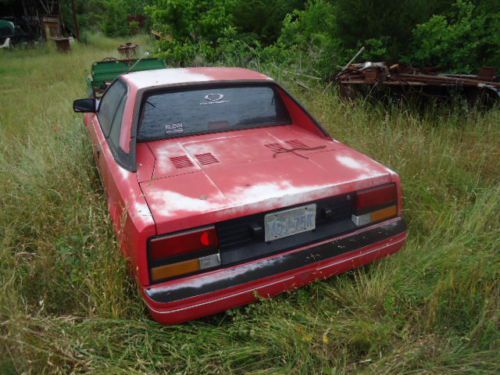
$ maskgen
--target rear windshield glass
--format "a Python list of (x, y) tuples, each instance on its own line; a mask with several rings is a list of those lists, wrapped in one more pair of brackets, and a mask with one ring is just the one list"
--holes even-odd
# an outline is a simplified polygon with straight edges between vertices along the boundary
[(193, 89), (155, 93), (148, 95), (143, 102), (139, 124), (138, 139), (143, 141), (148, 140), (169, 138), (197, 134), (233, 130), (238, 130), (257, 127), (290, 124), (290, 118), (275, 87), (269, 85), (261, 86), (246, 86)]

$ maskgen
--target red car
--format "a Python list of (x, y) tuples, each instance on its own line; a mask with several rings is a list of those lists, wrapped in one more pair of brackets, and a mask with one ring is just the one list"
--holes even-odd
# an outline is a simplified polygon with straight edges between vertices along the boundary
[(254, 71), (237, 68), (189, 68), (152, 70), (122, 75), (110, 85), (101, 99), (81, 99), (74, 102), (75, 112), (86, 112), (85, 123), (93, 143), (96, 162), (105, 188), (110, 214), (124, 254), (129, 259), (145, 302), (154, 320), (170, 324), (184, 322), (250, 303), (261, 297), (268, 297), (361, 266), (399, 250), (406, 240), (406, 226), (402, 216), (402, 194), (398, 175), (381, 164), (333, 139), (291, 95), (269, 77)]

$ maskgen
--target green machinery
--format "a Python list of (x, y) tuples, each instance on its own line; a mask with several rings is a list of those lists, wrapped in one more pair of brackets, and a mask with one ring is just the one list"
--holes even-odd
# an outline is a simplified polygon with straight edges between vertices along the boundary
[(119, 59), (109, 58), (92, 64), (91, 73), (87, 80), (89, 92), (91, 96), (97, 97), (101, 96), (107, 86), (119, 76), (131, 72), (166, 68), (165, 60), (154, 58), (132, 59)]

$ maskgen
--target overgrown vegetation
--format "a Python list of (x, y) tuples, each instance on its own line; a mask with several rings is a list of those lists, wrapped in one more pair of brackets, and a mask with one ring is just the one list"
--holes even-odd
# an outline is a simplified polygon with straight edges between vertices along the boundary
[[(252, 61), (283, 66), (300, 65), (303, 60), (308, 73), (324, 79), (331, 78), (362, 46), (366, 48), (359, 60), (384, 60), (390, 63), (401, 62), (416, 66), (434, 66), (451, 72), (476, 73), (483, 66), (500, 67), (500, 3), (496, 0), (411, 0), (389, 1), (354, 0), (98, 0), (58, 0), (65, 32), (74, 33), (72, 6), (74, 2), (84, 42), (89, 33), (102, 32), (111, 37), (129, 36), (152, 31), (161, 37), (156, 46), (159, 54), (171, 65), (211, 65), (231, 62), (236, 65), (245, 65)], [(16, 4), (18, 0), (0, 0), (4, 4)]]
[[(0, 52), (0, 259), (0, 373), (228, 373), (358, 373), (413, 374), (417, 373), (494, 374), (499, 373), (499, 257), (498, 212), (500, 208), (499, 162), (500, 110), (484, 112), (462, 107), (432, 108), (421, 114), (406, 108), (376, 106), (341, 102), (334, 91), (312, 80), (307, 82), (308, 90), (295, 86), (290, 80), (296, 70), (250, 61), (249, 66), (268, 72), (286, 85), (329, 130), (334, 137), (366, 153), (401, 173), (405, 194), (405, 214), (409, 224), (409, 242), (401, 252), (374, 265), (318, 283), (286, 295), (195, 322), (173, 327), (161, 326), (149, 320), (115, 242), (106, 207), (81, 117), (71, 112), (72, 99), (85, 96), (85, 75), (93, 61), (112, 55), (119, 41), (93, 37), (87, 45), (75, 45), (71, 54), (62, 55), (46, 49)], [(308, 24), (308, 14), (300, 12), (285, 21), (291, 33), (297, 22)], [(311, 26), (303, 37), (329, 45)]]
[[(72, 5), (74, 1), (83, 41), (91, 33), (102, 32), (111, 37), (128, 36), (154, 31), (160, 39), (156, 44), (158, 55), (166, 59), (170, 65), (204, 65), (223, 64), (245, 65), (252, 61), (286, 67), (293, 65), (323, 79), (332, 78), (363, 45), (365, 50), (358, 60), (384, 60), (390, 63), (399, 62), (416, 66), (434, 66), (449, 72), (476, 73), (483, 66), (500, 67), (500, 3), (495, 0), (411, 0), (389, 1), (354, 0), (101, 0), (58, 0), (65, 32), (74, 32)], [(15, 4), (18, 0), (0, 0), (0, 3)]]
[[(135, 35), (141, 32), (149, 31), (149, 24), (145, 14), (144, 8), (150, 4), (152, 0), (75, 0), (76, 9), (80, 28), (87, 33), (103, 32), (107, 35), (113, 37), (121, 37)], [(73, 0), (59, 0), (64, 23), (69, 30), (74, 30), (71, 4)]]
[(361, 58), (367, 60), (385, 60), (423, 66), (436, 65), (443, 69), (466, 73), (475, 72), (483, 65), (500, 66), (500, 7), (497, 2), (464, 0), (414, 1), (409, 0), (376, 2), (369, 0), (356, 0), (264, 1), (250, 2), (243, 0), (152, 0), (147, 12), (151, 17), (153, 28), (163, 36), (158, 45), (161, 55), (171, 64), (185, 65), (226, 63), (230, 61), (240, 65), (253, 61), (265, 63), (278, 63), (283, 66), (296, 65), (302, 61), (307, 61), (307, 72), (323, 78), (329, 78), (354, 55), (361, 46), (367, 48)]

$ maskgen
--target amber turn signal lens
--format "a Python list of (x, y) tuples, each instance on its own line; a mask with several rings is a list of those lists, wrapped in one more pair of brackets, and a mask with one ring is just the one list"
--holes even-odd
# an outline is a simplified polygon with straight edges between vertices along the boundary
[(154, 281), (170, 278), (180, 275), (195, 272), (200, 270), (200, 264), (199, 259), (189, 260), (156, 267), (151, 269), (151, 276)]
[(376, 211), (371, 213), (371, 218), (372, 222), (376, 222), (393, 217), (397, 215), (397, 207), (395, 206), (391, 206)]
[(362, 226), (391, 218), (397, 216), (397, 208), (396, 204), (391, 206), (387, 207), (368, 213), (361, 215), (352, 215), (352, 220), (356, 226)]
[(151, 268), (151, 277), (153, 282), (167, 279), (182, 275), (190, 274), (198, 271), (216, 268), (221, 265), (221, 261), (219, 253), (215, 253), (202, 257), (155, 267)]

